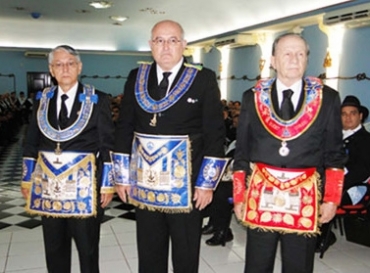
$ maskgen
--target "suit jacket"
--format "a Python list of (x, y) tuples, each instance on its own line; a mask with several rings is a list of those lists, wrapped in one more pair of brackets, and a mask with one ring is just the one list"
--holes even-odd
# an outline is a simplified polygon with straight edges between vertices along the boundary
[(370, 133), (363, 127), (352, 135), (344, 139), (343, 143), (348, 159), (345, 165), (347, 172), (345, 176), (344, 185), (344, 190), (346, 190), (352, 186), (360, 184), (370, 177)]
[[(223, 157), (224, 153), (223, 149), (223, 145), (225, 138), (225, 131), (219, 90), (214, 72), (208, 69), (204, 68), (196, 74), (194, 81), (185, 95), (170, 108), (157, 115), (157, 126), (150, 126), (150, 121), (153, 117), (152, 113), (145, 112), (139, 105), (135, 97), (135, 85), (138, 69), (132, 70), (125, 85), (120, 114), (116, 129), (116, 137), (115, 152), (131, 154), (133, 132), (156, 135), (189, 135), (191, 140), (192, 172), (192, 181), (194, 182), (198, 174), (203, 157), (206, 156)], [(157, 98), (157, 93), (158, 84), (156, 68), (156, 64), (154, 62), (149, 73), (148, 84), (149, 95), (153, 98)], [(176, 76), (172, 88), (179, 79), (185, 67), (184, 64)]]
[[(321, 107), (316, 119), (305, 132), (296, 138), (288, 141), (289, 155), (284, 157), (279, 154), (279, 150), (282, 141), (272, 136), (266, 129), (261, 122), (256, 111), (253, 87), (245, 92), (244, 91), (237, 131), (237, 144), (235, 154), (234, 171), (241, 170), (245, 171), (250, 175), (250, 162), (259, 162), (278, 167), (289, 168), (303, 168), (316, 167), (318, 172), (322, 175), (323, 182), (326, 182), (323, 176), (325, 168), (343, 168), (345, 154), (342, 147), (342, 127), (340, 115), (340, 100), (338, 92), (324, 85)], [(277, 103), (277, 99), (274, 98), (276, 91), (276, 80), (272, 88), (272, 106), (277, 114), (280, 112)], [(302, 98), (305, 94), (304, 86), (303, 84), (301, 95), (296, 113), (302, 108)]]
[[(100, 184), (101, 171), (103, 162), (110, 162), (110, 156), (109, 152), (113, 149), (114, 139), (114, 128), (111, 116), (110, 107), (110, 102), (108, 97), (105, 93), (96, 90), (94, 94), (98, 95), (98, 102), (93, 107), (93, 111), (87, 125), (80, 134), (70, 140), (65, 142), (61, 142), (60, 146), (63, 151), (89, 152), (94, 153), (97, 157), (97, 164), (98, 170), (97, 177)], [(28, 132), (25, 140), (23, 152), (23, 157), (30, 157), (36, 159), (40, 150), (47, 151), (53, 151), (56, 147), (56, 142), (48, 138), (40, 131), (36, 117), (40, 101), (35, 99), (32, 117), (28, 128)], [(58, 128), (57, 109), (57, 90), (49, 101), (48, 116), (48, 121), (53, 128)], [(75, 122), (81, 107), (81, 103), (78, 96), (83, 92), (83, 85), (79, 83), (78, 88), (67, 126), (69, 126)]]

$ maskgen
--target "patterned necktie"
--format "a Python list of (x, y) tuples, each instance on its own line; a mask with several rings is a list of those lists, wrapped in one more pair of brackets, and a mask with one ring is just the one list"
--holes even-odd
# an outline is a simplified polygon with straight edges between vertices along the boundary
[(164, 72), (163, 74), (163, 78), (160, 83), (158, 87), (158, 92), (159, 100), (165, 97), (167, 93), (169, 82), (168, 78), (171, 74), (171, 72)]
[(291, 98), (294, 92), (290, 89), (283, 91), (283, 100), (281, 106), (281, 115), (280, 115), (283, 120), (289, 120), (293, 117), (294, 113), (294, 109), (293, 104), (291, 100)]
[(66, 94), (63, 94), (61, 97), (61, 106), (59, 114), (59, 125), (60, 129), (63, 129), (67, 127), (68, 117), (68, 113), (65, 101), (69, 98), (68, 97)]

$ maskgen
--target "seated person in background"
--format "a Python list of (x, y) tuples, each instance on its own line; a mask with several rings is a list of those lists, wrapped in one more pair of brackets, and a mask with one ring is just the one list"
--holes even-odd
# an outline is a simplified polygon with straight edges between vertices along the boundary
[(230, 131), (232, 131), (232, 119), (230, 115), (229, 114), (229, 109), (228, 107), (224, 107), (223, 109), (223, 113), (225, 128), (226, 132), (225, 147), (226, 148), (236, 137), (235, 132), (234, 134)]
[[(232, 230), (230, 229), (230, 225), (232, 214), (233, 207), (232, 202), (229, 201), (232, 196), (232, 177), (233, 169), (232, 171), (233, 160), (231, 160), (228, 165), (222, 177), (220, 182), (217, 187), (214, 194), (214, 198), (208, 209), (209, 211), (209, 219), (207, 225), (202, 228), (202, 235), (214, 234), (210, 239), (206, 240), (206, 244), (212, 246), (216, 246), (220, 245), (225, 246), (225, 243), (233, 240)], [(236, 139), (235, 141), (235, 137), (228, 146), (225, 153), (226, 157), (233, 158), (235, 149)], [(232, 120), (232, 127), (236, 128), (238, 123), (238, 119), (239, 115), (235, 115)]]
[(116, 126), (117, 121), (119, 116), (120, 108), (118, 105), (114, 105), (110, 108), (112, 108), (111, 113), (112, 111), (112, 119), (115, 126)]
[(345, 176), (343, 190), (342, 205), (355, 204), (359, 203), (364, 196), (367, 188), (361, 184), (366, 183), (370, 177), (370, 133), (366, 130), (362, 124), (368, 116), (369, 112), (367, 108), (361, 105), (357, 97), (353, 96), (347, 96), (342, 103), (341, 114), (343, 129), (343, 143), (348, 159), (345, 165)]
[(231, 125), (226, 131), (226, 135), (228, 143), (229, 144), (236, 139), (236, 124), (238, 123), (238, 119), (240, 112), (238, 111), (234, 111), (231, 117)]
[[(370, 133), (366, 130), (362, 124), (368, 116), (369, 112), (367, 108), (361, 105), (359, 99), (354, 96), (346, 96), (341, 106), (341, 115), (343, 130), (343, 144), (347, 157), (345, 168), (345, 173), (341, 205), (354, 205), (360, 203), (366, 194), (367, 192), (367, 187), (361, 184), (367, 183), (370, 177)], [(329, 224), (326, 224), (321, 227), (322, 234), (318, 238), (316, 252), (326, 251), (328, 248), (336, 242), (335, 234), (332, 232), (328, 235)], [(323, 240), (327, 236), (329, 236), (326, 245)]]
[(28, 122), (28, 116), (27, 101), (27, 97), (26, 97), (24, 92), (22, 91), (21, 91), (18, 98), (17, 98), (15, 103), (16, 107), (20, 110), (20, 114), (21, 124), (29, 123)]

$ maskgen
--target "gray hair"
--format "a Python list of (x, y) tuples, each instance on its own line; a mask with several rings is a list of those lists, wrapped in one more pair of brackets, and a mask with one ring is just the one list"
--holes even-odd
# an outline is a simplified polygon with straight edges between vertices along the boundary
[(81, 62), (80, 56), (79, 52), (70, 46), (66, 45), (60, 45), (51, 50), (51, 51), (48, 55), (48, 63), (50, 64), (52, 63), (54, 58), (54, 54), (56, 51), (63, 50), (70, 54), (74, 56), (78, 62)]
[(276, 38), (275, 39), (273, 43), (272, 50), (272, 56), (275, 56), (276, 48), (278, 44), (281, 39), (290, 36), (297, 37), (301, 39), (305, 44), (307, 50), (306, 51), (308, 57), (310, 52), (309, 46), (307, 42), (303, 37), (303, 36), (297, 33), (285, 33), (281, 35), (280, 35)]

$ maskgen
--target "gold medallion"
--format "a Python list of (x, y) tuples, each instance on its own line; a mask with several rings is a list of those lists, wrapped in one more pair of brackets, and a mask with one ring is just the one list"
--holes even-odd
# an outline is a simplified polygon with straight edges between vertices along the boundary
[(157, 114), (155, 113), (154, 112), (153, 117), (150, 121), (149, 125), (153, 127), (156, 127), (157, 119)]
[(57, 155), (61, 155), (62, 153), (62, 149), (60, 147), (60, 142), (57, 142), (57, 145), (55, 150), (55, 154)]

